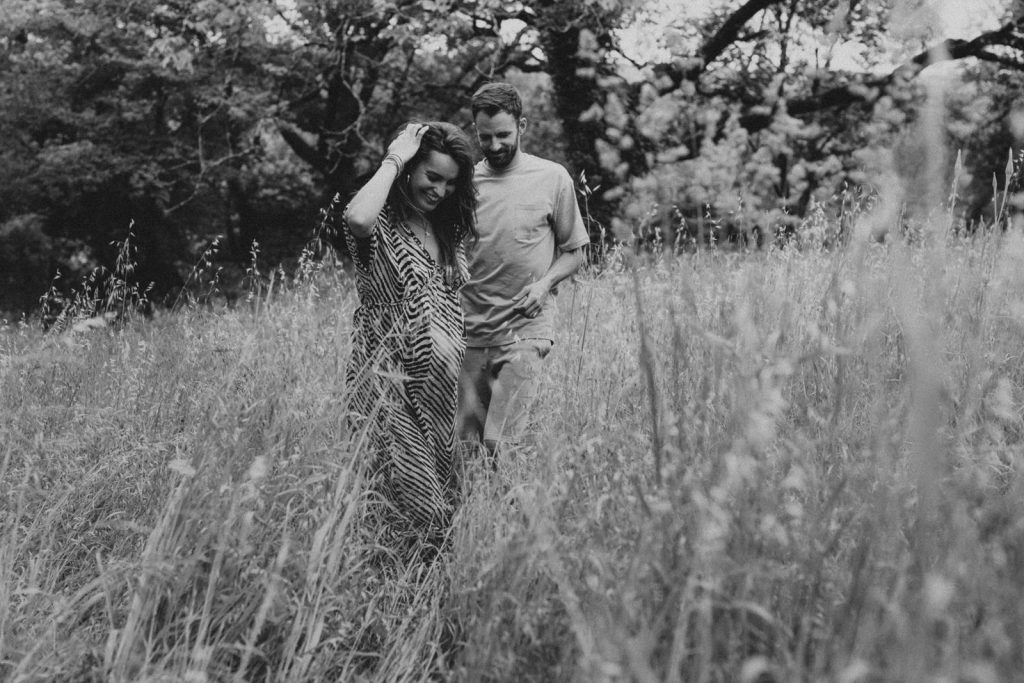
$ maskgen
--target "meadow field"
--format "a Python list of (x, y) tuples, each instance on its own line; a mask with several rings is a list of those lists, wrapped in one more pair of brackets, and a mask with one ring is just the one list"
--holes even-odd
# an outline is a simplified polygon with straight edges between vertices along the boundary
[(355, 291), (343, 269), (314, 267), (290, 282), (263, 280), (236, 306), (208, 303), (87, 332), (42, 333), (35, 325), (10, 323), (0, 331), (0, 679), (8, 681), (743, 681), (939, 681), (983, 683), (1024, 680), (1024, 266), (1024, 235), (1012, 228), (957, 238), (941, 231), (912, 242), (859, 239), (832, 249), (711, 250), (638, 259), (622, 255), (562, 286), (558, 301), (559, 335), (535, 410), (539, 446), (505, 453), (495, 473), (475, 462), (466, 463), (465, 498), (452, 527), (450, 548), (430, 563), (388, 547), (365, 481), (365, 435), (349, 430), (345, 372)]

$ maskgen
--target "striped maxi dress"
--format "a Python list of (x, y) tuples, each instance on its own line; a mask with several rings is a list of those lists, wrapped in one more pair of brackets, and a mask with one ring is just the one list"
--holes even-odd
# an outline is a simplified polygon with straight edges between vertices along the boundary
[(447, 274), (431, 257), (405, 224), (393, 220), (389, 206), (384, 206), (369, 238), (359, 239), (343, 224), (345, 239), (356, 266), (356, 283), (360, 306), (354, 313), (353, 349), (346, 375), (357, 420), (372, 420), (369, 426), (378, 486), (400, 514), (422, 531), (437, 534), (448, 524), (456, 500), (453, 461), (455, 445), (454, 426), (458, 377), (465, 350), (465, 327), (458, 291), (466, 279), (465, 255), (461, 243), (457, 251), (457, 267)]

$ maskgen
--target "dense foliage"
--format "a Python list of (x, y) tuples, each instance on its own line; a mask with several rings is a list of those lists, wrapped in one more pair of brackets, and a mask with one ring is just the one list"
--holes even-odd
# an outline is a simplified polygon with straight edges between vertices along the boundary
[(130, 229), (138, 251), (137, 277), (156, 302), (174, 299), (200, 254), (210, 254), (225, 270), (225, 279), (256, 257), (273, 266), (293, 262), (318, 225), (318, 213), (335, 193), (349, 194), (378, 160), (388, 135), (409, 118), (444, 119), (468, 126), (467, 96), (488, 79), (509, 79), (524, 87), (531, 124), (527, 144), (565, 162), (579, 181), (596, 240), (604, 227), (623, 239), (656, 227), (664, 234), (704, 242), (745, 233), (792, 233), (812, 207), (829, 204), (844, 185), (871, 185), (917, 114), (919, 72), (932, 61), (969, 59), (961, 95), (952, 94), (951, 142), (970, 150), (965, 160), (974, 182), (965, 185), (965, 206), (980, 218), (990, 196), (990, 173), (1005, 167), (1006, 149), (1015, 143), (1012, 115), (1020, 88), (1021, 17), (1015, 2), (987, 0), (994, 26), (981, 23), (973, 38), (943, 40), (940, 24), (886, 0), (719, 0), (703, 13), (649, 0), (504, 1), (500, 0), (400, 0), (136, 2), (43, 0), (5, 1), (0, 4), (0, 186), (0, 268), (4, 284), (0, 310), (30, 311), (59, 269), (58, 291), (99, 265), (109, 268)]

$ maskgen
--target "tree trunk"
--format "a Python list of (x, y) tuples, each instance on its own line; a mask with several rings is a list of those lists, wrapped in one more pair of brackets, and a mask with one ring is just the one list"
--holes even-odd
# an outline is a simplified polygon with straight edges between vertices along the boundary
[[(545, 28), (541, 35), (541, 43), (547, 58), (548, 70), (553, 84), (555, 109), (560, 120), (565, 138), (569, 170), (581, 191), (601, 189), (591, 195), (585, 206), (580, 205), (589, 215), (584, 216), (592, 241), (598, 240), (602, 225), (610, 234), (610, 221), (615, 209), (611, 202), (601, 200), (601, 194), (617, 184), (613, 175), (600, 166), (594, 142), (605, 135), (601, 119), (581, 121), (581, 116), (595, 105), (602, 105), (602, 94), (595, 81), (597, 63), (580, 56), (580, 30), (577, 26), (551, 15), (541, 22)], [(545, 10), (552, 15), (557, 15), (561, 11), (556, 4)], [(566, 25), (572, 26), (566, 29), (559, 28)]]

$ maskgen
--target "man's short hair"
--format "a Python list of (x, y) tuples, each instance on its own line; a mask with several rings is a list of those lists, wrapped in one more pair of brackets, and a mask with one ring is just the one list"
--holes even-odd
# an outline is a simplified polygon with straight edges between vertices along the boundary
[(507, 83), (499, 82), (494, 82), (483, 85), (471, 97), (471, 109), (474, 120), (479, 112), (483, 112), (489, 116), (493, 116), (501, 112), (506, 112), (518, 121), (522, 115), (522, 103), (521, 98), (516, 88)]

